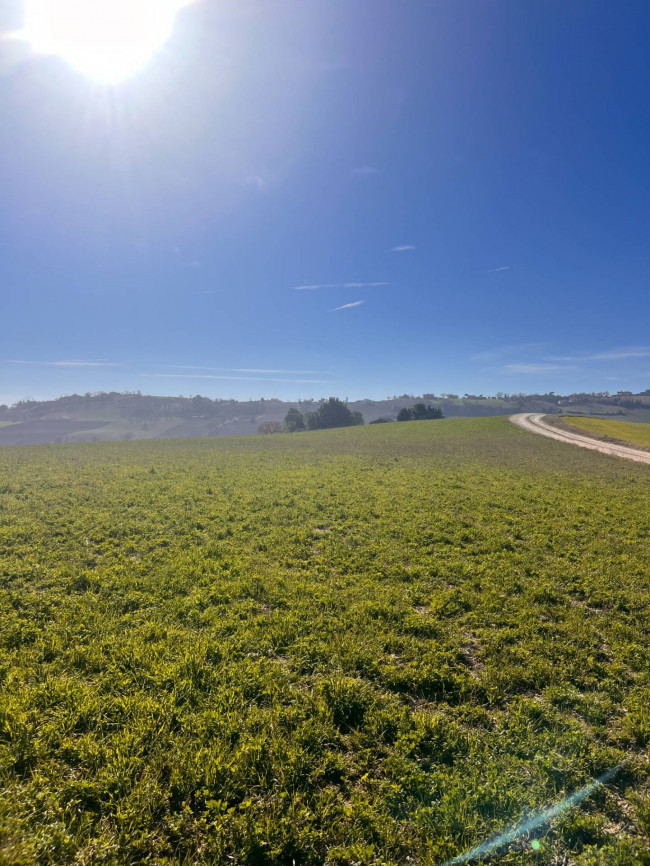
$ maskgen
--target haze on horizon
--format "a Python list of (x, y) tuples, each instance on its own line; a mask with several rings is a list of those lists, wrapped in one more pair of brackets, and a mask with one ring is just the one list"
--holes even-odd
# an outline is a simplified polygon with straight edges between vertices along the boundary
[(84, 30), (73, 0), (57, 0), (73, 24), (57, 40), (25, 15), (39, 0), (12, 0), (0, 10), (0, 310), (0, 403), (106, 389), (237, 398), (339, 396), (381, 398), (390, 394), (646, 390), (650, 385), (648, 205), (650, 127), (646, 91), (650, 62), (646, 46), (650, 8), (637, 0), (621, 6), (552, 0), (542, 3), (361, 0), (167, 3), (164, 29), (148, 30), (150, 0), (143, 0), (140, 31), (122, 35), (131, 5), (112, 3), (112, 42), (98, 45), (103, 29)]

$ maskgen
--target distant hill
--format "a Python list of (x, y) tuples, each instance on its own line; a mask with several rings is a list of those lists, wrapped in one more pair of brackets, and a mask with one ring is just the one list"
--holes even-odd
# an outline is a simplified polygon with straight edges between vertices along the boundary
[[(14, 445), (163, 438), (214, 437), (255, 434), (262, 423), (281, 422), (291, 406), (307, 413), (319, 407), (320, 401), (285, 402), (275, 399), (242, 402), (201, 397), (171, 397), (112, 392), (67, 396), (49, 401), (23, 400), (12, 406), (0, 406), (0, 445)], [(614, 395), (608, 393), (560, 395), (552, 394), (499, 394), (495, 396), (442, 394), (402, 395), (379, 401), (361, 400), (348, 403), (351, 410), (361, 412), (366, 423), (382, 418), (395, 420), (400, 410), (422, 400), (441, 409), (446, 417), (465, 417), (503, 415), (524, 412), (556, 413), (611, 417), (629, 421), (650, 421), (650, 390), (641, 394), (621, 393)]]

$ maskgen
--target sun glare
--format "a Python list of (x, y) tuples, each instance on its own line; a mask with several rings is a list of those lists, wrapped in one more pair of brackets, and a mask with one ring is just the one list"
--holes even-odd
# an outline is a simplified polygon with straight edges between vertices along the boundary
[(23, 36), (37, 53), (57, 55), (79, 72), (103, 84), (114, 84), (133, 76), (143, 69), (172, 34), (176, 13), (187, 0), (25, 0), (25, 14)]

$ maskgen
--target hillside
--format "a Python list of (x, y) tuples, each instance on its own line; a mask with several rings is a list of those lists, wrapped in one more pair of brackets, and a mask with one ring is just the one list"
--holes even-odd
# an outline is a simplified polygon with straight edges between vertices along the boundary
[[(148, 396), (137, 393), (100, 393), (68, 396), (50, 401), (22, 401), (11, 407), (0, 406), (0, 443), (9, 445), (122, 440), (238, 436), (254, 434), (264, 422), (281, 422), (291, 406), (307, 412), (319, 407), (319, 401), (285, 402), (276, 399), (242, 402), (206, 398), (201, 396), (185, 397)], [(441, 408), (446, 417), (466, 417), (507, 415), (519, 412), (565, 413), (620, 418), (629, 421), (650, 421), (650, 394), (638, 395), (578, 394), (563, 397), (555, 394), (503, 395), (488, 398), (481, 395), (404, 395), (380, 401), (362, 400), (348, 403), (352, 410), (361, 412), (366, 423), (381, 418), (395, 420), (400, 410), (420, 400)]]
[(0, 787), (0, 859), (5, 863), (181, 863), (328, 866), (437, 866), (619, 767), (606, 786), (553, 822), (513, 841), (504, 863), (645, 864), (650, 846), (649, 764), (650, 720), (649, 469), (525, 434), (501, 418), (382, 425), (298, 435), (0, 450)]
[(576, 428), (597, 438), (622, 442), (650, 449), (650, 424), (629, 423), (623, 421), (599, 418), (564, 416), (562, 420), (570, 423), (571, 427)]

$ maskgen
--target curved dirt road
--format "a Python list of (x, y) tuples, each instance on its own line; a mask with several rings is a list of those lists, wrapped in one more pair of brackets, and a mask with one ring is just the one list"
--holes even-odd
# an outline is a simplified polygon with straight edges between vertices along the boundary
[(594, 450), (608, 455), (621, 457), (638, 462), (650, 464), (650, 452), (638, 450), (634, 448), (596, 440), (580, 434), (567, 431), (554, 427), (544, 422), (544, 414), (525, 413), (510, 416), (510, 421), (517, 426), (529, 432), (536, 433), (563, 442)]

